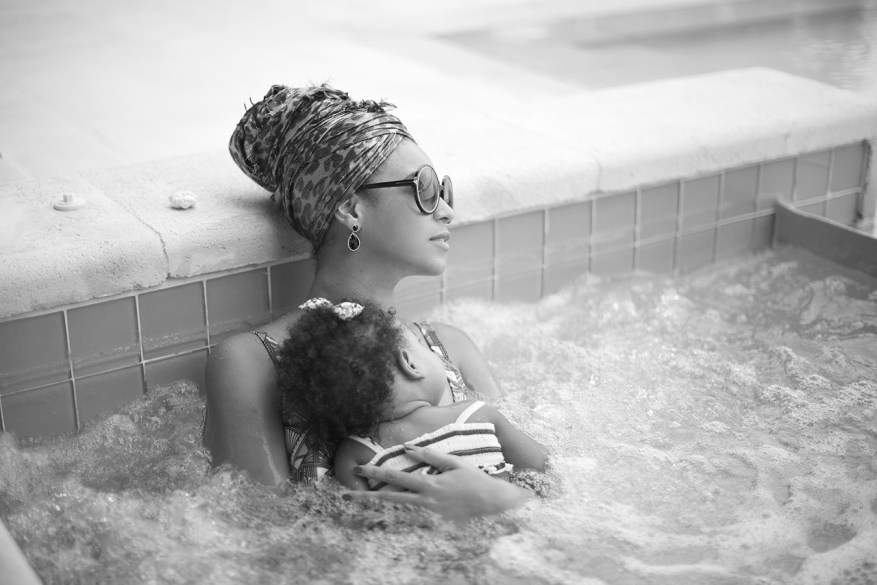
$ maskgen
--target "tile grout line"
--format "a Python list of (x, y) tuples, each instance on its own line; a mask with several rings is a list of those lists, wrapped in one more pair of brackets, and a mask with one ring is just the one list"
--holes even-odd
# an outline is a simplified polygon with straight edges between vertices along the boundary
[(856, 209), (857, 215), (860, 219), (864, 219), (865, 213), (865, 189), (868, 173), (868, 168), (871, 157), (872, 147), (868, 141), (862, 141), (862, 156), (859, 168), (859, 176), (857, 181), (857, 185), (859, 189), (859, 193), (857, 197)]
[(492, 233), (493, 239), (492, 261), (491, 276), (492, 280), (491, 291), (491, 302), (495, 301), (497, 296), (498, 280), (498, 264), (499, 260), (498, 256), (499, 240), (499, 218), (495, 218), (491, 221), (493, 229)]
[[(762, 187), (762, 176), (763, 172), (762, 170), (763, 164), (761, 163), (756, 166), (755, 196), (753, 200), (753, 213), (758, 213), (758, 202)], [(753, 218), (751, 222), (748, 246), (747, 248), (751, 251), (755, 249), (756, 225), (757, 219)]]
[(588, 252), (586, 273), (592, 273), (594, 268), (594, 255), (595, 257), (594, 248), (594, 235), (597, 222), (597, 206), (592, 199), (590, 209), (591, 209), (589, 231), (587, 238)]
[[(272, 287), (272, 275), (273, 271), (269, 266), (264, 269), (266, 270), (268, 303), (268, 312), (273, 318), (274, 312), (274, 307)], [(208, 338), (208, 348), (210, 345), (208, 336)], [(206, 306), (206, 295), (205, 297), (205, 308)]]
[(640, 260), (641, 239), (642, 225), (642, 212), (643, 198), (642, 189), (638, 187), (635, 192), (634, 213), (634, 243), (632, 265), (632, 271), (636, 271), (638, 269)]
[(64, 309), (62, 313), (63, 317), (65, 339), (68, 365), (69, 379), (71, 385), (74, 415), (74, 427), (78, 433), (81, 429), (81, 424), (78, 405), (78, 400), (76, 388), (76, 379), (73, 364), (69, 328), (68, 309)]
[(831, 193), (831, 187), (833, 176), (836, 148), (832, 148), (829, 154), (829, 166), (826, 179), (825, 192), (825, 197), (823, 203), (823, 207), (822, 214), (824, 218), (828, 218), (828, 212), (829, 208), (828, 203), (828, 198)]
[(683, 218), (685, 198), (685, 180), (679, 179), (679, 189), (675, 236), (674, 255), (671, 271), (675, 274), (679, 274), (680, 266), (681, 245)]
[(135, 301), (135, 311), (136, 317), (137, 335), (139, 347), (139, 364), (141, 371), (141, 382), (142, 380), (141, 394), (146, 396), (148, 388), (143, 345), (142, 330), (141, 313), (139, 300), (140, 298), (140, 294), (134, 295)]
[(546, 282), (547, 256), (547, 246), (550, 228), (548, 207), (542, 208), (542, 235), (541, 258), (541, 275), (539, 291), (539, 299), (544, 298), (546, 291), (545, 280)]
[(713, 244), (711, 264), (715, 264), (718, 260), (719, 230), (719, 225), (722, 219), (723, 208), (725, 204), (725, 191), (727, 183), (726, 172), (723, 170), (719, 175), (718, 198), (715, 220), (715, 227), (713, 233)]
[[(191, 354), (211, 349), (207, 346), (200, 346), (161, 356), (144, 360), (138, 363), (131, 363), (113, 367), (108, 369), (78, 376), (77, 380), (84, 380), (129, 369), (140, 368), (150, 364), (158, 363)], [(4, 396), (13, 396), (47, 388), (53, 386), (67, 382), (73, 382), (73, 377), (63, 380), (50, 382), (36, 386), (14, 390), (3, 395)]]
[(202, 315), (204, 319), (205, 330), (206, 338), (206, 343), (207, 347), (210, 347), (210, 329), (209, 312), (207, 298), (207, 283), (206, 279), (201, 281), (203, 311)]

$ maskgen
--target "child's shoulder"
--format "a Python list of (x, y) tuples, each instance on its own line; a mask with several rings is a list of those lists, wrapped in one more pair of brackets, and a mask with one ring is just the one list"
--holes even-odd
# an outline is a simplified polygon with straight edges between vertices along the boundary
[(346, 437), (339, 442), (336, 449), (334, 457), (336, 462), (341, 461), (354, 462), (359, 465), (365, 464), (372, 459), (376, 451), (365, 444), (366, 439), (362, 439), (351, 437)]
[(468, 410), (472, 410), (466, 420), (489, 420), (493, 408), (481, 401), (471, 400), (466, 400), (443, 406), (426, 406), (416, 409), (401, 420), (417, 423), (426, 423), (431, 426), (438, 426), (455, 422)]
[(351, 489), (360, 490), (368, 490), (368, 482), (354, 472), (355, 467), (366, 464), (373, 458), (375, 452), (363, 443), (348, 437), (340, 441), (335, 452), (333, 464), (334, 477), (343, 485)]

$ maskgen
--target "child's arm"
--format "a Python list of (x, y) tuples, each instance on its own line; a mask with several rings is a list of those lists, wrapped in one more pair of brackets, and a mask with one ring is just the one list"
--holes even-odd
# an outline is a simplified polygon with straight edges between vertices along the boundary
[(483, 405), (478, 412), (494, 424), (496, 434), (502, 448), (505, 460), (520, 469), (533, 469), (541, 472), (545, 471), (546, 455), (545, 451), (540, 444), (517, 428), (503, 415), (495, 408), (489, 405)]
[(374, 456), (373, 452), (363, 445), (351, 439), (343, 439), (336, 450), (333, 467), (336, 479), (346, 487), (353, 490), (367, 490), (369, 489), (367, 480), (355, 474), (353, 468), (358, 465), (364, 465)]

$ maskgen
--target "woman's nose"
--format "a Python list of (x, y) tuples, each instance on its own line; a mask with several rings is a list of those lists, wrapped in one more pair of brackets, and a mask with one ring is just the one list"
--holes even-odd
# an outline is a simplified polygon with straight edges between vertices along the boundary
[(454, 217), (454, 211), (452, 207), (442, 198), (441, 198), (435, 212), (434, 211), (434, 216), (440, 221), (450, 224)]

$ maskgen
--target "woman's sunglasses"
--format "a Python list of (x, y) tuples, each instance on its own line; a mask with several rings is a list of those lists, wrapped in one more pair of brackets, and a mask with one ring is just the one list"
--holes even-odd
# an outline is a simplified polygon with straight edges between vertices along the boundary
[(426, 214), (433, 214), (439, 205), (439, 200), (443, 199), (449, 206), (453, 208), (453, 187), (451, 179), (446, 175), (440, 181), (435, 170), (429, 164), (419, 167), (414, 178), (402, 180), (361, 185), (361, 189), (372, 189), (402, 186), (413, 186), (415, 190), (415, 201), (421, 213)]

